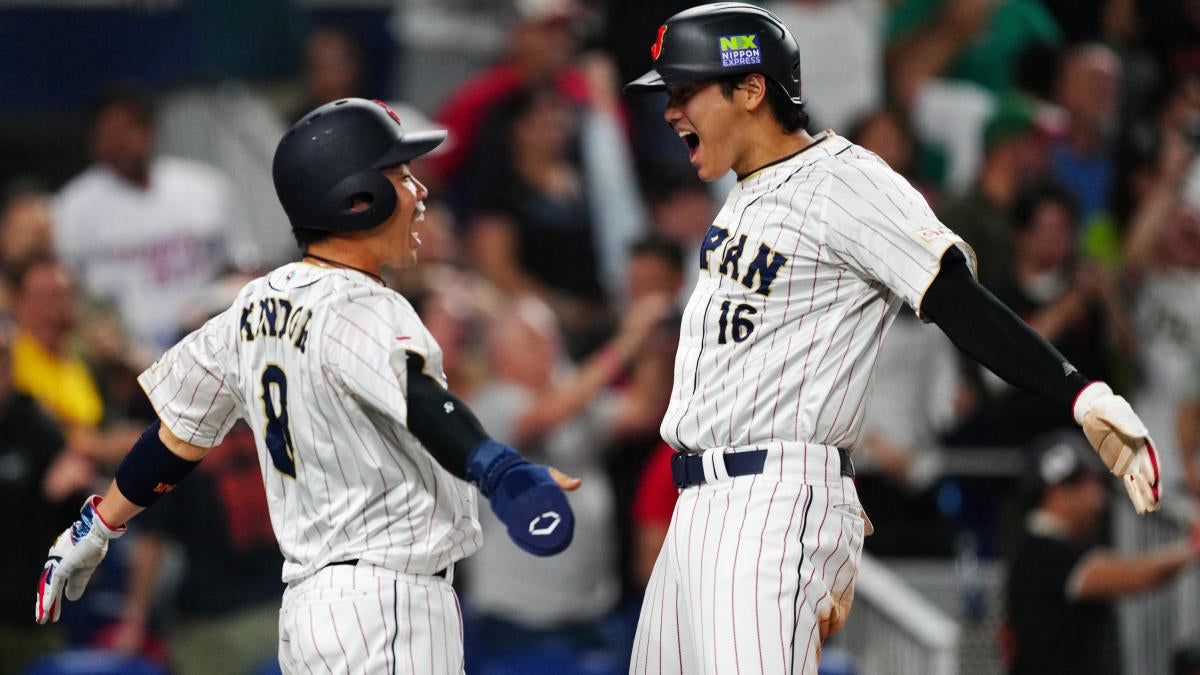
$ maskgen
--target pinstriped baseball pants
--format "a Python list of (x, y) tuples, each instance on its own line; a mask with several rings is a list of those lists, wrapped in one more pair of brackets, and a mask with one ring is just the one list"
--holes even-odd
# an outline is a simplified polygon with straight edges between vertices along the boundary
[(808, 479), (773, 470), (771, 460), (763, 474), (730, 478), (682, 490), (645, 594), (631, 661), (630, 675), (754, 673), (816, 675), (823, 640), (842, 626), (849, 612), (863, 544), (864, 522), (853, 479), (834, 472), (808, 472)]
[(307, 579), (291, 584), (285, 592), (280, 615), (280, 663), (284, 674), (313, 673), (341, 673), (458, 675), (464, 672), (463, 637), (460, 609), (455, 592), (446, 578), (410, 575), (367, 564), (327, 566)]

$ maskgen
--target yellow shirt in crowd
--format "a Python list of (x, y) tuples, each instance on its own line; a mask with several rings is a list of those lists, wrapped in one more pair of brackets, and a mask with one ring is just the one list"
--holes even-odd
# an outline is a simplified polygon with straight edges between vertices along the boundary
[(68, 425), (80, 424), (95, 428), (100, 424), (103, 414), (103, 403), (93, 378), (87, 366), (80, 359), (68, 357), (63, 358), (47, 350), (26, 333), (20, 332), (16, 338), (12, 349), (15, 387), (33, 397), (61, 423)]

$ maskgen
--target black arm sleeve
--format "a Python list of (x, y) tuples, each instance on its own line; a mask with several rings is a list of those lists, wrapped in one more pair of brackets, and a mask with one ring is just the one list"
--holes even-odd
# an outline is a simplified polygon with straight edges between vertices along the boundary
[(1054, 347), (974, 279), (961, 252), (953, 246), (943, 257), (940, 271), (928, 289), (921, 303), (921, 314), (936, 323), (959, 349), (1014, 386), (1040, 396), (1070, 409), (1078, 392), (1089, 383)]
[(414, 352), (407, 352), (407, 384), (408, 428), (443, 467), (456, 476), (465, 479), (468, 457), (473, 449), (489, 438), (476, 416), (459, 398), (423, 371), (425, 363), (424, 358)]

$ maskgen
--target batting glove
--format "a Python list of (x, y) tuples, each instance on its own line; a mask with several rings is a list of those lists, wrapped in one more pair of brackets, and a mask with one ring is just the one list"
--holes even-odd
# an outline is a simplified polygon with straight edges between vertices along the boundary
[(489, 500), (493, 511), (505, 525), (510, 538), (523, 550), (538, 556), (550, 556), (565, 550), (573, 539), (574, 517), (565, 494), (551, 475), (547, 467), (530, 463), (511, 448), (494, 440), (487, 440), (472, 450), (468, 460), (467, 476)]
[(1085, 435), (1113, 474), (1119, 476), (1138, 514), (1158, 510), (1161, 498), (1160, 477), (1160, 465), (1155, 448), (1145, 425), (1123, 397), (1115, 395), (1106, 383), (1094, 382), (1083, 389), (1076, 398), (1073, 412), (1075, 420), (1083, 427)]
[(123, 536), (127, 527), (113, 528), (103, 521), (97, 511), (102, 499), (94, 494), (84, 503), (77, 521), (58, 536), (51, 548), (38, 584), (35, 611), (35, 618), (39, 624), (58, 621), (61, 611), (64, 586), (66, 598), (72, 601), (79, 600), (95, 570), (106, 554), (109, 540)]

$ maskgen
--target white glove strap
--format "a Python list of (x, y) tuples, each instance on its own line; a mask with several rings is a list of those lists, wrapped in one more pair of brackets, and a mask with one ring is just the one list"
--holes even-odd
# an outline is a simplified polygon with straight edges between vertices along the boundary
[(102, 540), (106, 540), (118, 538), (124, 534), (127, 530), (126, 526), (115, 528), (111, 527), (103, 518), (99, 512), (99, 506), (102, 501), (101, 497), (94, 495), (87, 502), (91, 507), (92, 513), (91, 524), (89, 535), (93, 533)]
[(1085, 416), (1095, 402), (1099, 399), (1106, 396), (1112, 396), (1113, 392), (1108, 384), (1101, 381), (1094, 381), (1088, 385), (1077, 394), (1073, 407), (1073, 416), (1078, 425), (1082, 425)]

